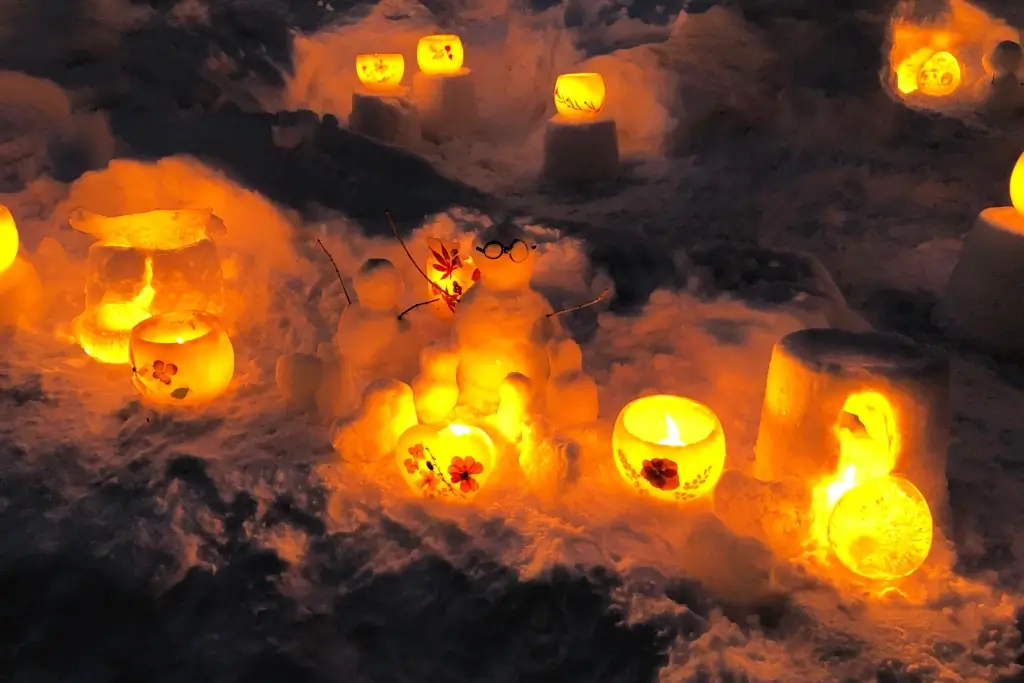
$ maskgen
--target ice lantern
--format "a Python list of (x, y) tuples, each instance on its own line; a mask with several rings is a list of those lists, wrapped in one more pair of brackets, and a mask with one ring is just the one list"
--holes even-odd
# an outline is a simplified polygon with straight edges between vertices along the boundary
[(726, 450), (724, 434), (718, 417), (709, 407), (690, 399), (669, 395), (653, 395), (639, 398), (626, 405), (619, 414), (613, 430), (613, 456), (620, 475), (640, 493), (663, 499), (684, 502), (707, 496), (713, 491), (724, 469)]
[(966, 236), (956, 265), (951, 274), (943, 300), (936, 310), (936, 322), (961, 338), (1000, 355), (1024, 358), (1024, 308), (1020, 304), (1020, 290), (1024, 285), (1024, 154), (1017, 161), (1010, 177), (1009, 188), (1011, 206), (986, 208), (978, 216), (971, 231)]
[[(773, 347), (755, 450), (755, 476), (762, 481), (791, 483), (809, 492), (808, 508), (799, 511), (809, 517), (809, 547), (832, 552), (850, 569), (872, 579), (886, 572), (895, 578), (904, 568), (922, 563), (922, 524), (931, 530), (932, 519), (941, 527), (949, 521), (947, 485), (945, 471), (949, 434), (949, 360), (941, 353), (897, 336), (873, 332), (857, 333), (832, 329), (806, 329), (788, 335)], [(886, 548), (904, 549), (909, 554), (879, 559)], [(880, 502), (878, 510), (865, 509), (863, 502), (875, 495)], [(905, 485), (878, 482), (895, 475), (907, 481)]]
[(597, 73), (573, 73), (560, 75), (556, 80), (553, 94), (556, 112), (547, 125), (544, 142), (543, 176), (550, 182), (571, 184), (613, 179), (617, 175), (619, 162), (616, 124), (614, 119), (603, 114), (606, 90), (602, 76)]
[(129, 352), (134, 384), (145, 399), (156, 403), (182, 405), (192, 405), (211, 401), (223, 393), (228, 387), (233, 377), (235, 360), (232, 343), (216, 316), (200, 311), (182, 311), (153, 316), (136, 325), (130, 333)]
[(0, 205), (0, 275), (6, 272), (13, 264), (18, 254), (20, 245), (19, 238), (19, 234), (13, 217), (10, 211), (4, 206)]
[(361, 54), (356, 56), (356, 69), (359, 80), (368, 90), (379, 92), (393, 91), (400, 86), (405, 71), (404, 57), (400, 54)]
[(396, 457), (400, 472), (412, 490), (422, 496), (460, 502), (471, 500), (482, 490), (493, 473), (497, 458), (497, 450), (490, 436), (478, 427), (459, 424), (451, 424), (440, 429), (436, 426), (418, 425), (407, 430), (399, 439), (396, 446)]
[(469, 69), (464, 67), (464, 48), (459, 36), (452, 34), (429, 35), (420, 39), (417, 46), (417, 61), (420, 71), (413, 76), (413, 99), (420, 115), (423, 132), (435, 138), (449, 138), (464, 134), (476, 125), (478, 116), (475, 86)]
[(382, 54), (361, 54), (356, 56), (356, 73), (364, 89), (356, 89), (352, 95), (352, 107), (348, 123), (351, 131), (389, 144), (406, 145), (416, 142), (420, 137), (420, 124), (416, 110), (407, 97), (408, 89), (401, 86), (405, 70), (405, 61), (403, 55), (396, 53)]
[(98, 238), (88, 252), (85, 311), (72, 323), (76, 339), (89, 356), (103, 363), (122, 364), (129, 362), (129, 339), (132, 329), (139, 323), (157, 314), (180, 310), (199, 310), (219, 314), (223, 306), (223, 273), (211, 233), (223, 232), (224, 224), (208, 210), (159, 210), (117, 217), (109, 217), (78, 210), (70, 218), (71, 227)]

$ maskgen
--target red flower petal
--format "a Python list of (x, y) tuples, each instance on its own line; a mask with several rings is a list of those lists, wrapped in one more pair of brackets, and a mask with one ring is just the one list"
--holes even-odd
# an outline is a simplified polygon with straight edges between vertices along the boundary
[(164, 364), (162, 360), (155, 360), (153, 364), (153, 370), (156, 372), (161, 372), (164, 368)]
[(175, 364), (169, 363), (165, 365), (165, 372), (169, 375), (176, 375), (178, 369)]

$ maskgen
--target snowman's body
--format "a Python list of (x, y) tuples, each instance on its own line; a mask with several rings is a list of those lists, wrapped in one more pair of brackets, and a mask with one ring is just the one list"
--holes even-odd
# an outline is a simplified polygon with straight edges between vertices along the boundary
[(554, 310), (543, 296), (528, 286), (511, 289), (495, 289), (488, 286), (485, 278), (466, 294), (457, 308), (454, 320), (455, 340), (459, 355), (457, 378), (460, 393), (458, 402), (484, 414), (492, 414), (496, 408), (501, 384), (510, 373), (518, 373), (530, 378), (533, 398), (543, 397), (550, 370), (548, 344), (555, 335), (558, 326), (548, 315)]

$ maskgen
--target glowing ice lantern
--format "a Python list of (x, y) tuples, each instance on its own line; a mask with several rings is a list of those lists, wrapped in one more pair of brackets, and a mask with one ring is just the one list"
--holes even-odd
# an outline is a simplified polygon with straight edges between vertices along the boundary
[(605, 83), (601, 75), (597, 73), (574, 73), (557, 76), (554, 90), (554, 100), (557, 112), (567, 120), (589, 120), (597, 117), (603, 109), (606, 95)]
[(1019, 215), (1024, 216), (1024, 153), (1018, 159), (1011, 174), (1010, 185), (1010, 191), (1011, 203)]
[(922, 566), (929, 555), (933, 541), (934, 523), (929, 506), (921, 492), (908, 479), (892, 476), (886, 476), (869, 480), (849, 490), (836, 503), (828, 523), (828, 538), (830, 547), (842, 564), (855, 573), (865, 578), (879, 580), (893, 580), (909, 576)]
[(6, 206), (0, 205), (0, 274), (6, 272), (13, 264), (18, 254), (19, 248), (19, 234), (13, 216)]
[(148, 318), (134, 327), (130, 335), (129, 352), (134, 384), (144, 398), (155, 403), (179, 405), (192, 405), (211, 401), (221, 395), (228, 387), (233, 377), (235, 360), (232, 343), (216, 316), (198, 311), (185, 311), (164, 314)]
[(433, 238), (429, 243), (429, 253), (425, 270), (430, 281), (427, 287), (428, 300), (437, 300), (430, 306), (433, 311), (443, 317), (450, 317), (461, 298), (479, 279), (480, 275), (472, 257), (461, 253), (458, 243)]
[(393, 90), (399, 87), (404, 76), (405, 66), (403, 55), (394, 53), (387, 54), (361, 54), (356, 56), (356, 69), (359, 80), (367, 89), (374, 91), (384, 91)]
[(399, 438), (396, 448), (396, 458), (401, 474), (414, 492), (426, 497), (459, 502), (471, 500), (482, 490), (493, 473), (497, 458), (496, 448), (487, 433), (477, 427), (460, 424), (452, 424), (440, 429), (436, 426), (418, 425), (408, 430)]
[(613, 456), (620, 475), (640, 493), (664, 499), (685, 502), (706, 496), (712, 492), (723, 472), (726, 455), (725, 439), (721, 424), (716, 414), (709, 407), (690, 399), (669, 395), (653, 395), (636, 399), (625, 406), (619, 414), (613, 430)]
[(554, 100), (557, 113), (548, 121), (544, 142), (543, 175), (549, 182), (575, 184), (614, 179), (618, 173), (619, 157), (616, 121), (603, 113), (607, 91), (602, 76), (597, 73), (573, 73), (558, 76), (554, 89)]
[(1024, 358), (1024, 308), (1020, 304), (1020, 288), (1024, 286), (1024, 154), (1017, 161), (1010, 177), (1009, 193), (1012, 206), (984, 208), (965, 238), (957, 263), (950, 277), (942, 305), (936, 309), (937, 321), (961, 337), (1002, 355)]
[(939, 51), (927, 58), (918, 71), (916, 79), (918, 89), (922, 94), (933, 97), (945, 97), (953, 94), (960, 86), (962, 75), (959, 62), (951, 52)]
[(440, 34), (422, 37), (418, 42), (416, 55), (419, 68), (422, 73), (429, 75), (441, 75), (456, 74), (462, 69), (464, 61), (464, 50), (462, 42), (458, 35), (450, 34)]
[(157, 210), (143, 213), (112, 217), (78, 211), (69, 219), (72, 227), (98, 238), (88, 251), (85, 311), (73, 321), (73, 330), (76, 338), (88, 355), (103, 363), (122, 364), (129, 362), (129, 340), (132, 328), (152, 315), (179, 310), (203, 310), (218, 314), (223, 306), (223, 276), (220, 259), (211, 237), (211, 231), (223, 232), (224, 224), (208, 210)]

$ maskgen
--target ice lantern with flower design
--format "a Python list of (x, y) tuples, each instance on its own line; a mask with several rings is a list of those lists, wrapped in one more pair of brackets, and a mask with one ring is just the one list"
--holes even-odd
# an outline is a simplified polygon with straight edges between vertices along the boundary
[(374, 54), (361, 54), (356, 56), (356, 66), (357, 76), (364, 87), (373, 92), (385, 92), (394, 91), (400, 86), (405, 70), (404, 56), (396, 53), (380, 54)]
[(405, 432), (398, 440), (396, 447), (396, 457), (400, 472), (412, 490), (422, 496), (456, 502), (470, 501), (484, 488), (494, 471), (497, 459), (497, 449), (489, 435), (479, 427), (456, 423), (445, 426), (416, 425)]
[(957, 263), (951, 274), (943, 300), (936, 310), (936, 321), (961, 338), (1001, 355), (1024, 358), (1024, 308), (1020, 304), (1020, 291), (1024, 284), (1024, 153), (1017, 160), (1010, 176), (1009, 189), (1010, 206), (985, 208), (977, 217), (973, 227), (964, 239)]
[(430, 308), (441, 317), (447, 318), (454, 314), (455, 309), (461, 298), (480, 278), (480, 273), (471, 255), (462, 253), (462, 248), (457, 242), (434, 238), (429, 241), (429, 254), (426, 265), (425, 272), (429, 281), (426, 294), (433, 303)]
[(612, 445), (614, 460), (621, 475), (638, 492), (661, 499), (686, 502), (707, 496), (713, 491), (724, 469), (726, 450), (724, 433), (717, 415), (707, 406), (687, 398), (669, 395), (652, 395), (635, 399), (620, 411), (613, 430)]
[(115, 217), (109, 217), (78, 210), (68, 219), (73, 228), (98, 238), (88, 252), (84, 312), (74, 320), (73, 329), (76, 339), (88, 355), (101, 362), (113, 364), (129, 363), (129, 340), (132, 329), (139, 323), (155, 315), (179, 310), (198, 310), (220, 315), (223, 307), (223, 277), (220, 260), (211, 236), (225, 230), (223, 223), (210, 210), (160, 210)]
[(553, 95), (556, 113), (548, 122), (544, 142), (543, 176), (549, 181), (556, 183), (578, 183), (613, 179), (617, 175), (619, 160), (616, 120), (604, 113), (606, 89), (603, 77), (599, 73), (581, 72), (559, 75), (556, 80)]
[(134, 385), (146, 400), (156, 403), (179, 405), (192, 405), (208, 402), (220, 396), (228, 387), (233, 377), (235, 360), (233, 345), (216, 316), (202, 311), (180, 311), (153, 316), (137, 324), (130, 333), (129, 353)]

